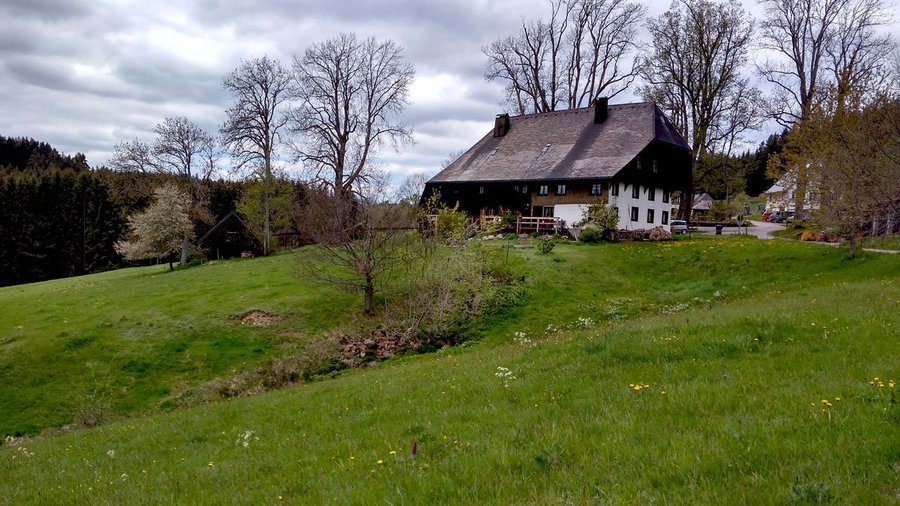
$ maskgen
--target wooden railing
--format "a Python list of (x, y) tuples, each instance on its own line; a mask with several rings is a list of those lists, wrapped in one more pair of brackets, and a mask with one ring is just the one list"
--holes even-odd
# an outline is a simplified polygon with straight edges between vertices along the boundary
[(521, 217), (517, 220), (516, 227), (516, 233), (518, 234), (524, 232), (534, 231), (539, 232), (549, 232), (558, 233), (562, 227), (561, 220), (555, 217)]
[[(563, 228), (561, 219), (554, 217), (533, 217), (523, 216), (517, 218), (515, 225), (516, 234), (531, 232), (536, 232), (559, 233)], [(501, 223), (502, 217), (498, 215), (491, 215), (483, 214), (478, 217), (477, 223), (480, 228), (484, 228), (490, 223)], [(428, 218), (433, 226), (436, 222), (436, 215), (429, 215)]]

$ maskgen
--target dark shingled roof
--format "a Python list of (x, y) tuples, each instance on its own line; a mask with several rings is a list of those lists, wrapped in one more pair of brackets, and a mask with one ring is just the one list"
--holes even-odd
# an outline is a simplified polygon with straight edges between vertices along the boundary
[(428, 183), (458, 182), (520, 181), (554, 179), (610, 178), (622, 169), (653, 141), (670, 144), (689, 151), (690, 147), (656, 105), (651, 102), (608, 106), (608, 117), (603, 123), (594, 124), (594, 107), (510, 117), (511, 123), (508, 133), (502, 137), (493, 137), (493, 130), (446, 168), (431, 179)]

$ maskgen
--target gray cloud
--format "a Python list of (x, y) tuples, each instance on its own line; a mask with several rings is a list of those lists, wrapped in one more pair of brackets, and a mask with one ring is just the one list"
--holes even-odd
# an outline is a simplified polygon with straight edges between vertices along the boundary
[[(151, 141), (153, 127), (168, 116), (186, 116), (213, 134), (224, 119), (228, 98), (221, 90), (221, 78), (238, 65), (241, 59), (267, 54), (287, 64), (312, 43), (352, 30), (362, 37), (391, 38), (404, 47), (404, 57), (416, 67), (417, 76), (412, 102), (400, 119), (413, 128), (418, 142), (398, 154), (386, 150), (379, 158), (383, 166), (399, 172), (435, 171), (449, 152), (467, 148), (489, 129), (494, 115), (502, 110), (502, 88), (483, 79), (485, 59), (480, 50), (494, 39), (515, 32), (524, 17), (545, 17), (549, 6), (545, 0), (399, 0), (395, 1), (287, 0), (218, 0), (138, 2), (126, 4), (93, 0), (0, 0), (0, 135), (35, 137), (69, 153), (84, 151), (95, 166), (106, 162), (116, 143), (136, 137)], [(669, 3), (648, 3), (649, 15), (659, 15)]]

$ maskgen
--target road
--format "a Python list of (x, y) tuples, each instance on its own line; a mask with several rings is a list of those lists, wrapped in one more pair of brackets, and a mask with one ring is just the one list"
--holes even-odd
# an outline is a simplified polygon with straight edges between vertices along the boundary
[[(760, 239), (774, 239), (773, 232), (784, 229), (784, 224), (773, 223), (760, 221), (751, 221), (752, 226), (745, 228), (740, 228), (740, 233), (755, 236)], [(726, 227), (723, 231), (723, 235), (734, 235), (738, 233), (738, 227)], [(715, 234), (715, 227), (700, 226), (697, 230), (710, 234)]]

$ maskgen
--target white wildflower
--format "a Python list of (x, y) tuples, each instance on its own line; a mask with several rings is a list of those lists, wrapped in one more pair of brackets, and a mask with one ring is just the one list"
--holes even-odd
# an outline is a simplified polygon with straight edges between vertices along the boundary
[(255, 432), (256, 431), (248, 430), (239, 433), (236, 443), (245, 448), (248, 448), (251, 440), (258, 441), (259, 439)]
[(498, 365), (495, 376), (501, 379), (504, 387), (508, 388), (511, 382), (517, 379), (511, 371), (507, 368)]

